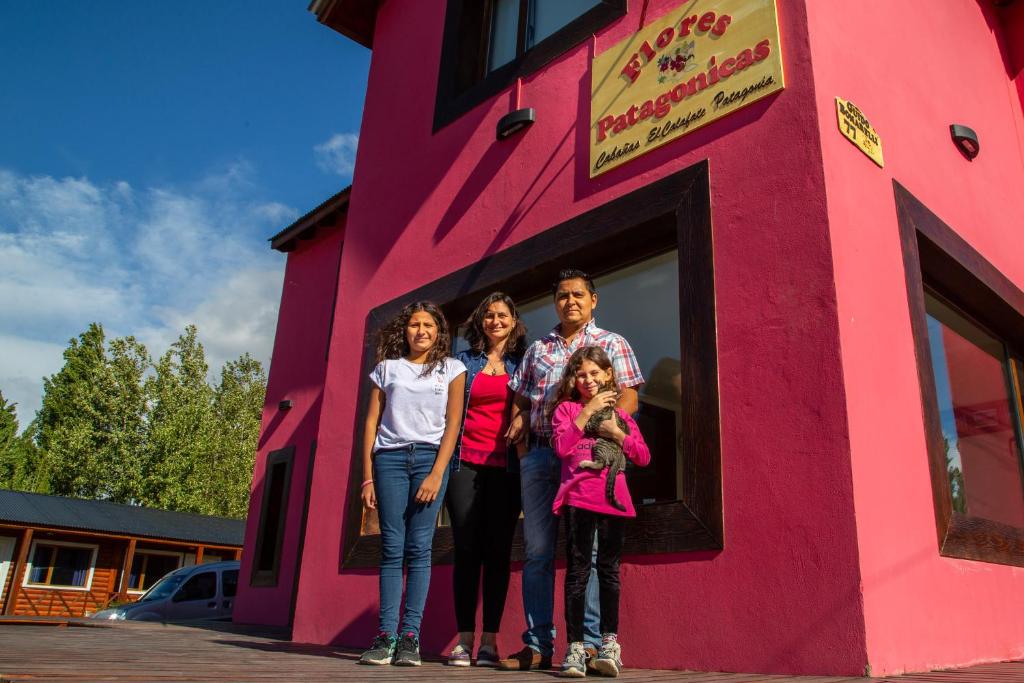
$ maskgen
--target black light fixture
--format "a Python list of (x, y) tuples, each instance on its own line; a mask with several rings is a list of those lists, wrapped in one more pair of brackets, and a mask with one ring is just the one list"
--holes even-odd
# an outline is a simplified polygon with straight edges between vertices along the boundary
[(279, 402), (279, 410), (290, 410), (292, 407), (292, 402), (290, 399), (286, 399)]
[(980, 146), (977, 135), (974, 130), (966, 126), (955, 124), (950, 125), (950, 133), (955, 145), (964, 156), (969, 160), (973, 160), (978, 154), (980, 150)]
[(522, 108), (513, 111), (503, 117), (498, 121), (496, 131), (496, 139), (500, 141), (531, 125), (535, 122), (535, 110), (532, 108)]

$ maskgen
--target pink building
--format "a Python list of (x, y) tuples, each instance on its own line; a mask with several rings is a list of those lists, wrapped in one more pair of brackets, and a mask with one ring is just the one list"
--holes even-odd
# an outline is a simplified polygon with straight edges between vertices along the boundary
[[(655, 454), (651, 471), (630, 474), (640, 515), (627, 533), (621, 631), (629, 659), (651, 667), (744, 672), (879, 675), (1024, 656), (1024, 486), (1021, 467), (1024, 372), (1024, 2), (981, 0), (867, 0), (855, 4), (796, 0), (393, 0), (385, 1), (313, 0), (317, 20), (373, 51), (353, 184), (272, 239), (288, 259), (235, 613), (239, 621), (292, 625), (294, 640), (362, 647), (373, 637), (377, 613), (376, 538), (359, 505), (358, 441), (374, 329), (410, 299), (433, 298), (458, 323), (484, 294), (502, 288), (522, 303), (530, 330), (542, 334), (556, 322), (546, 292), (557, 268), (570, 264), (598, 275), (598, 322), (632, 340), (646, 377), (639, 420)], [(439, 653), (455, 640), (450, 567), (451, 535), (442, 518), (435, 540), (435, 565), (423, 629), (424, 651)], [(499, 646), (504, 653), (518, 648), (523, 620), (515, 570)]]

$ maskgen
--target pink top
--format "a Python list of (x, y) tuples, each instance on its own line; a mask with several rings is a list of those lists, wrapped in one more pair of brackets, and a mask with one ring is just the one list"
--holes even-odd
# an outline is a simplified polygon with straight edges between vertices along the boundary
[[(589, 459), (595, 439), (584, 435), (574, 422), (584, 406), (575, 401), (564, 401), (555, 408), (552, 419), (553, 436), (552, 445), (556, 453), (562, 460), (561, 484), (556, 494), (553, 506), (554, 514), (560, 514), (562, 506), (570, 506), (609, 515), (631, 517), (636, 515), (624, 474), (620, 472), (616, 479), (614, 491), (616, 500), (627, 508), (623, 512), (608, 503), (605, 493), (608, 472), (607, 468), (599, 470), (583, 469), (578, 466), (579, 462)], [(629, 426), (629, 432), (624, 441), (623, 450), (628, 459), (638, 466), (646, 466), (650, 460), (650, 452), (634, 420), (628, 415), (617, 409), (619, 414)]]
[(469, 395), (461, 443), (460, 457), (462, 461), (478, 465), (505, 467), (507, 458), (507, 444), (504, 435), (508, 428), (512, 401), (512, 394), (508, 387), (510, 377), (506, 374), (493, 376), (481, 371), (473, 379)]

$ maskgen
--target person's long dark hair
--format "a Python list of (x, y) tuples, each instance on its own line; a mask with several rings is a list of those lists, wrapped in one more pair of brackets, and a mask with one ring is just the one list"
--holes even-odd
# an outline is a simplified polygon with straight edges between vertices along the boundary
[(576, 386), (576, 375), (583, 362), (587, 360), (591, 361), (601, 369), (611, 372), (611, 383), (616, 391), (619, 390), (612, 362), (604, 349), (598, 346), (588, 346), (578, 349), (573, 353), (566, 365), (553, 400), (551, 404), (556, 404), (567, 400), (580, 401), (580, 393)]
[(378, 331), (376, 346), (376, 363), (388, 359), (396, 359), (404, 357), (410, 353), (406, 332), (406, 328), (413, 314), (419, 312), (425, 312), (431, 315), (437, 326), (437, 335), (435, 344), (428, 353), (427, 361), (421, 374), (424, 376), (432, 373), (439, 364), (444, 368), (444, 360), (450, 355), (451, 339), (448, 323), (437, 304), (427, 301), (417, 301), (407, 305), (390, 321)]
[(493, 292), (484, 298), (464, 323), (465, 330), (464, 337), (472, 350), (478, 353), (487, 353), (488, 339), (483, 328), (483, 321), (489, 307), (495, 303), (503, 303), (509, 310), (515, 324), (509, 335), (505, 348), (505, 354), (514, 357), (522, 355), (525, 351), (526, 327), (522, 322), (514, 302), (508, 295), (501, 292)]

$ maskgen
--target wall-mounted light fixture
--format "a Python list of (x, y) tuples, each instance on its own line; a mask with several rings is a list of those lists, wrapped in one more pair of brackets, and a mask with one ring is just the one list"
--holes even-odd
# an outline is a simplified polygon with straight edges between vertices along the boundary
[(279, 402), (279, 410), (290, 410), (292, 407), (292, 402), (290, 399), (286, 399)]
[(974, 130), (966, 126), (955, 124), (950, 125), (950, 133), (953, 141), (957, 148), (968, 160), (973, 160), (978, 154), (980, 150), (980, 146), (977, 135)]
[(522, 108), (511, 112), (500, 119), (497, 124), (496, 133), (496, 139), (500, 141), (531, 125), (535, 122), (535, 110), (532, 108)]

